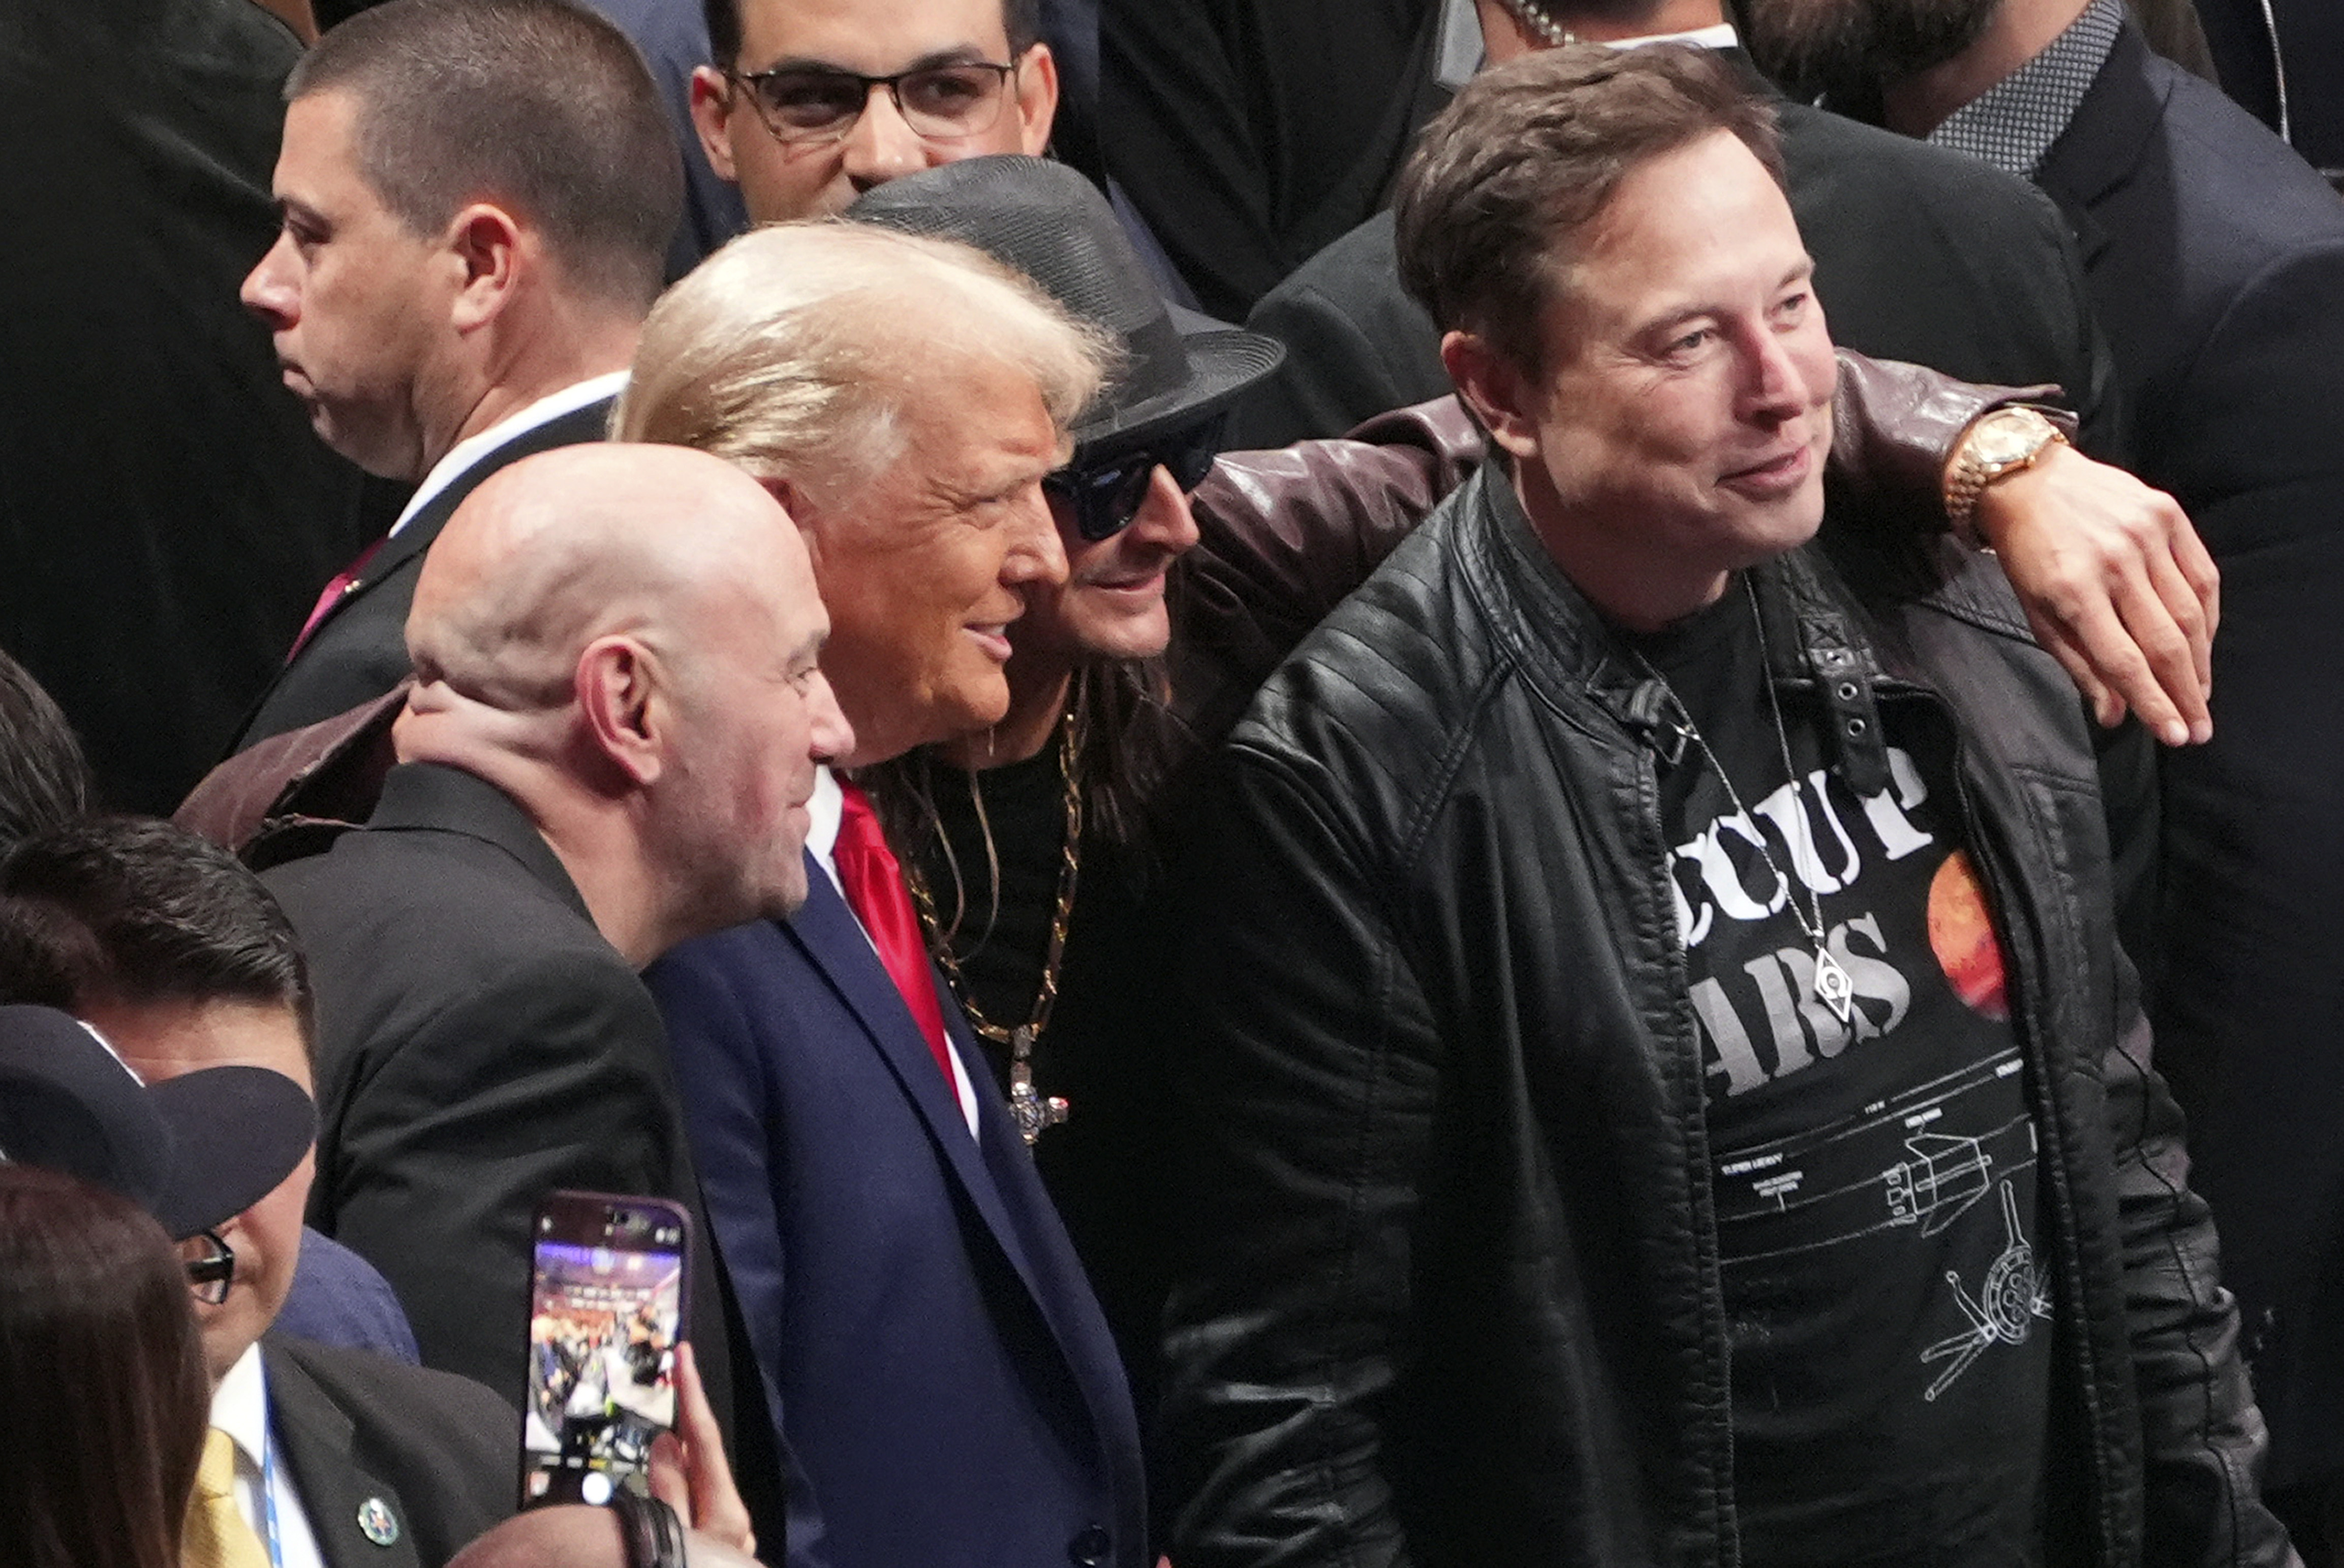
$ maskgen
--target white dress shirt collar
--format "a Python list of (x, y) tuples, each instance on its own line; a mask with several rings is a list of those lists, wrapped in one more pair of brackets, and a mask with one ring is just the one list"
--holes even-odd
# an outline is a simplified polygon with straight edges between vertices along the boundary
[(224, 1377), (212, 1396), (209, 1425), (226, 1431), (237, 1445), (240, 1467), (248, 1459), (256, 1470), (260, 1466), (267, 1440), (268, 1412), (266, 1377), (258, 1344), (248, 1348)]
[(323, 1558), (296, 1483), (279, 1454), (276, 1465), (266, 1468), (270, 1439), (270, 1403), (261, 1350), (257, 1343), (248, 1349), (221, 1381), (212, 1396), (209, 1424), (227, 1433), (237, 1449), (234, 1495), (238, 1512), (268, 1547), (268, 1529), (264, 1482), (273, 1471), (279, 1554), (276, 1568), (324, 1568)]
[(808, 803), (810, 823), (805, 847), (812, 853), (844, 897), (843, 885), (839, 881), (834, 857), (835, 844), (841, 827), (843, 809), (843, 792), (830, 766), (817, 767), (815, 785)]
[(1638, 48), (1655, 45), (1674, 43), (1711, 49), (1730, 49), (1739, 46), (1738, 34), (1731, 24), (1722, 23), (1710, 26), (1666, 34), (1642, 36), (1617, 42), (1613, 46), (1622, 48)]
[(488, 453), (516, 436), (605, 398), (616, 396), (627, 381), (627, 371), (615, 371), (571, 385), (523, 407), (487, 429), (456, 444), (435, 464), (408, 501), (389, 531), (394, 537), (423, 507)]

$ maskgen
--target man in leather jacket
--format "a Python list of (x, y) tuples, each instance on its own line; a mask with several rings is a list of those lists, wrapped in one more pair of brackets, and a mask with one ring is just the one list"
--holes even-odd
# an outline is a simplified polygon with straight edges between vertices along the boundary
[[(1904, 547), (1827, 524), (1821, 462), (1832, 439), (1830, 345), (1786, 204), (1770, 122), (1713, 61), (1669, 46), (1617, 56), (1566, 48), (1482, 76), (1430, 130), (1403, 177), (1398, 214), (1405, 275), (1443, 327), (1446, 363), (1498, 452), (1267, 683), (1217, 766), (1184, 895), (1179, 1000), (1184, 1270), (1168, 1310), (1166, 1425), (1182, 1564), (2289, 1563), (2294, 1554), (2254, 1489), (2262, 1438), (2171, 1099), (2151, 1069), (2131, 969), (2115, 945), (2099, 789), (2082, 716), (1990, 559), (1945, 540)], [(1955, 511), (1993, 474), (1955, 470)]]

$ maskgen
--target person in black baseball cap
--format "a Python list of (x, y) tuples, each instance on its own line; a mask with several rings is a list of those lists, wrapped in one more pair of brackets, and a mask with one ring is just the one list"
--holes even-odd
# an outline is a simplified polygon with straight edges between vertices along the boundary
[(138, 1203), (177, 1240), (191, 1239), (227, 1221), (274, 1189), (298, 1166), (314, 1140), (315, 1120), (310, 1098), (292, 1078), (263, 1067), (230, 1066), (206, 1068), (150, 1086), (142, 1082), (96, 1029), (63, 1012), (42, 1006), (0, 1006), (0, 1161), (44, 1167), (80, 1177)]
[[(391, 1545), (418, 1568), (439, 1568), (461, 1544), (510, 1512), (518, 1416), (497, 1394), (458, 1378), (285, 1332), (277, 1326), (305, 1251), (302, 1215), (312, 1184), (309, 1040), (313, 1007), (307, 968), (290, 924), (258, 879), (228, 851), (168, 823), (133, 817), (96, 817), (53, 824), (19, 844), (0, 865), (0, 1129), (7, 1159), (54, 1165), (143, 1202), (184, 1245), (210, 1389), (211, 1469), (233, 1506), (199, 1508), (215, 1547), (256, 1562), (272, 1535), (285, 1563), (379, 1561)], [(232, 1254), (232, 1270), (212, 1280), (200, 1274), (205, 1234)]]

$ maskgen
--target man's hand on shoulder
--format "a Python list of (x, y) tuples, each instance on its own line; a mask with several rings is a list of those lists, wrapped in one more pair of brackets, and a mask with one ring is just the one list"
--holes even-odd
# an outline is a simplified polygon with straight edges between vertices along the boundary
[(2219, 573), (2179, 503), (2118, 468), (2102, 464), (2061, 443), (2031, 467), (1988, 483), (1975, 504), (1978, 531), (1997, 554), (2040, 642), (2073, 676), (2102, 725), (2117, 724), (2128, 708), (2166, 744), (2200, 744), (2210, 737), (2210, 647), (2219, 617)]

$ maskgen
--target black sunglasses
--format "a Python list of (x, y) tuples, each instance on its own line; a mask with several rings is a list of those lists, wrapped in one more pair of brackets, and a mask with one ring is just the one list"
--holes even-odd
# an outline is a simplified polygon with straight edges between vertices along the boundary
[(179, 1242), (178, 1248), (193, 1296), (201, 1302), (217, 1306), (226, 1300), (234, 1275), (235, 1255), (224, 1239), (212, 1230), (202, 1231)]
[(1067, 466), (1045, 477), (1045, 490), (1064, 499), (1074, 508), (1077, 531), (1084, 540), (1096, 542), (1112, 537), (1129, 525), (1144, 501), (1156, 467), (1167, 468), (1184, 494), (1194, 491), (1209, 471), (1219, 449), (1228, 418), (1225, 411), (1139, 446), (1093, 453), (1078, 450)]

